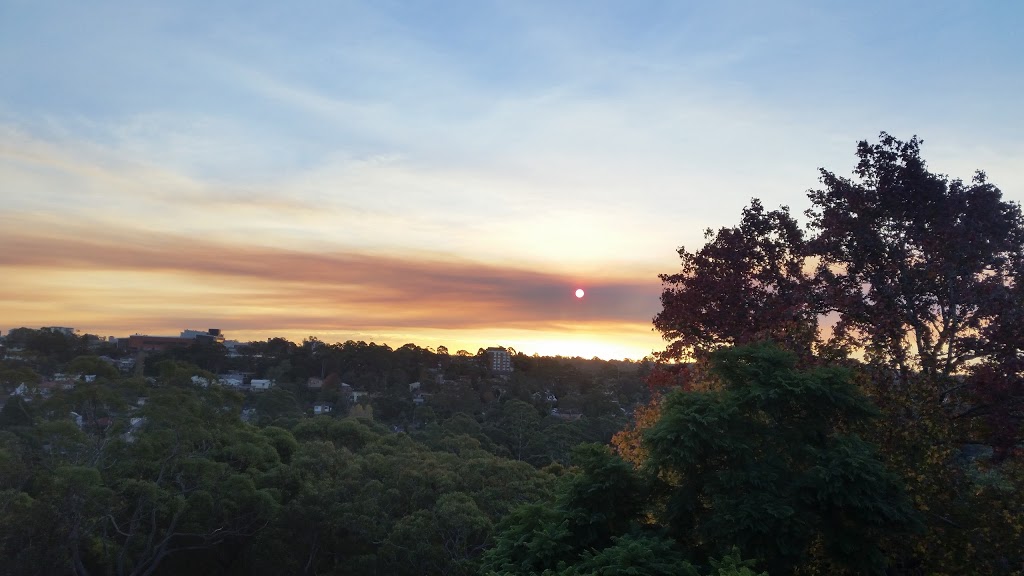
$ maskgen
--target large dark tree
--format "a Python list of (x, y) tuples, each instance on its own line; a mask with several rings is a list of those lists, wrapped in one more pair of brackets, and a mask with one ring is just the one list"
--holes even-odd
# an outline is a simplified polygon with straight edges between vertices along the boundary
[(805, 235), (786, 207), (768, 212), (756, 198), (744, 211), (739, 226), (704, 232), (710, 241), (697, 252), (689, 252), (683, 247), (677, 249), (683, 266), (678, 273), (661, 275), (665, 288), (661, 297), (663, 309), (654, 319), (654, 325), (670, 343), (662, 355), (663, 359), (700, 358), (710, 351), (721, 346), (743, 344), (763, 339), (772, 339), (787, 343), (794, 349), (809, 353), (816, 334), (815, 314), (808, 298), (808, 283), (805, 274)]
[(943, 402), (954, 419), (970, 419), (970, 428), (959, 435), (991, 445), (1002, 460), (1019, 441), (1024, 395), (1024, 332), (1020, 329), (1024, 306), (1020, 283), (1024, 253), (1024, 221), (1019, 205), (1003, 200), (1001, 193), (979, 170), (969, 183), (930, 172), (920, 154), (920, 139), (903, 142), (883, 132), (878, 144), (860, 143), (857, 149), (858, 163), (852, 180), (821, 170), (823, 189), (811, 191), (810, 226), (817, 233), (808, 246), (817, 259), (816, 284), (826, 311), (838, 314), (831, 343), (864, 352), (866, 360), (899, 376), (891, 381), (919, 391), (911, 397), (922, 402)]
[[(880, 447), (889, 465), (899, 471), (927, 522), (927, 533), (905, 549), (901, 562), (924, 572), (998, 572), (1019, 564), (1024, 543), (1020, 502), (1022, 422), (1024, 415), (1024, 222), (1021, 210), (979, 171), (969, 182), (932, 172), (921, 156), (921, 140), (901, 141), (883, 132), (877, 143), (859, 142), (855, 171), (849, 178), (821, 169), (821, 189), (809, 191), (808, 229), (801, 233), (786, 209), (766, 213), (756, 199), (743, 213), (741, 225), (709, 235), (710, 243), (694, 254), (681, 249), (682, 271), (665, 277), (664, 308), (654, 324), (671, 343), (663, 357), (675, 358), (700, 351), (761, 338), (773, 339), (802, 354), (809, 348), (790, 337), (793, 319), (826, 321), (817, 334), (810, 330), (814, 362), (838, 361), (856, 368), (856, 377), (884, 417), (862, 432)], [(634, 461), (650, 457), (638, 440), (641, 427), (619, 438)]]
[(993, 332), (1004, 315), (1018, 309), (1013, 294), (1024, 249), (1024, 223), (1019, 205), (1003, 200), (999, 189), (987, 181), (984, 172), (977, 172), (970, 183), (930, 172), (920, 154), (920, 139), (903, 142), (883, 132), (878, 144), (859, 142), (854, 180), (821, 169), (822, 189), (808, 193), (813, 205), (807, 212), (815, 236), (810, 243), (810, 253), (819, 258), (817, 281), (827, 309), (840, 315), (832, 337), (844, 343), (865, 350), (869, 358), (905, 372), (912, 370), (928, 374), (956, 374), (972, 361), (1005, 352), (1008, 344), (1014, 357), (1024, 341), (1018, 337), (998, 343)]
[[(883, 132), (877, 145), (862, 141), (857, 146), (858, 161), (852, 179), (821, 169), (822, 189), (810, 191), (809, 232), (806, 236), (786, 208), (767, 212), (757, 199), (744, 209), (740, 225), (705, 234), (711, 240), (696, 253), (679, 248), (683, 268), (675, 274), (664, 275), (663, 310), (654, 320), (655, 326), (670, 342), (662, 358), (697, 357), (717, 347), (771, 339), (801, 354), (819, 351), (861, 358), (893, 375), (889, 382), (921, 388), (920, 399), (960, 406), (959, 416), (984, 416), (1006, 452), (1019, 439), (1016, 430), (1024, 403), (1024, 311), (1024, 290), (1018, 281), (1024, 268), (1024, 218), (1018, 205), (1003, 199), (1000, 191), (979, 171), (969, 183), (929, 171), (920, 154), (921, 140), (901, 141)], [(821, 317), (831, 321), (822, 340), (816, 328)]]

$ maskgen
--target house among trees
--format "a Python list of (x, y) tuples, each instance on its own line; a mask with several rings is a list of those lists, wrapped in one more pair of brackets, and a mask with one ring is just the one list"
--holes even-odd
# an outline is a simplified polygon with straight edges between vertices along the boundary
[(267, 379), (253, 379), (250, 383), (251, 390), (256, 391), (264, 391), (270, 389), (274, 384), (273, 380)]
[(217, 380), (221, 385), (236, 388), (243, 387), (245, 375), (237, 373), (229, 373), (227, 374), (221, 374), (217, 376)]

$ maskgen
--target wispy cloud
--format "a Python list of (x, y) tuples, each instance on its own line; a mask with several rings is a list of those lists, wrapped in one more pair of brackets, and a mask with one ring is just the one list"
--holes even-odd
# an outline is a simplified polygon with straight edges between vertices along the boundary
[[(1024, 199), (1018, 94), (1024, 86), (1020, 60), (1019, 6), (948, 6), (930, 12), (871, 0), (838, 7), (797, 0), (767, 4), (746, 0), (704, 4), (671, 2), (597, 3), (582, 11), (575, 2), (312, 3), (295, 8), (259, 3), (244, 8), (185, 1), (155, 7), (120, 1), (98, 5), (13, 3), (0, 8), (0, 139), (0, 318), (123, 318), (134, 324), (214, 317), (241, 329), (263, 322), (292, 330), (338, 326), (395, 337), (471, 329), (481, 336), (492, 321), (507, 334), (523, 323), (549, 327), (549, 341), (575, 346), (557, 335), (643, 331), (646, 339), (658, 289), (653, 278), (678, 266), (675, 247), (700, 245), (702, 229), (733, 224), (750, 197), (800, 210), (821, 166), (848, 174), (855, 142), (885, 129), (902, 137), (921, 134), (933, 169), (964, 177), (985, 168), (1010, 199)], [(583, 303), (567, 299), (576, 282), (593, 289)]]
[[(467, 261), (455, 261), (422, 253), (403, 256), (361, 253), (309, 252), (213, 242), (200, 238), (162, 234), (143, 234), (127, 229), (116, 231), (92, 231), (68, 224), (57, 229), (33, 223), (30, 230), (8, 219), (0, 232), (0, 245), (7, 247), (0, 256), (0, 269), (20, 279), (19, 294), (37, 279), (56, 272), (97, 282), (106, 274), (110, 278), (100, 290), (116, 290), (119, 274), (136, 279), (129, 288), (137, 299), (149, 294), (153, 305), (162, 302), (223, 304), (234, 310), (277, 310), (302, 317), (306, 310), (319, 310), (354, 328), (412, 326), (439, 328), (500, 327), (538, 328), (594, 322), (646, 322), (655, 312), (659, 287), (656, 278), (632, 279), (612, 275), (584, 278)], [(51, 297), (55, 287), (39, 285), (28, 296), (5, 292), (5, 300), (39, 300)], [(588, 289), (588, 297), (578, 302), (571, 293), (580, 284)], [(89, 282), (79, 282), (64, 292), (80, 291), (87, 297)]]

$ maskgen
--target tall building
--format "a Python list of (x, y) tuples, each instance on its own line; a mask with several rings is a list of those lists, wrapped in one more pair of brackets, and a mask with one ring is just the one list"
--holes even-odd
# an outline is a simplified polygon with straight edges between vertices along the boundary
[(488, 347), (486, 351), (488, 358), (488, 367), (490, 371), (501, 374), (510, 374), (513, 370), (512, 365), (511, 356), (505, 348), (497, 347)]

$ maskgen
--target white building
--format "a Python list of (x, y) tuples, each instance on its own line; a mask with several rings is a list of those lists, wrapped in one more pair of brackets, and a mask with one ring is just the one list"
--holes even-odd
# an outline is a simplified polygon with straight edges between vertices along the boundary
[(243, 386), (244, 382), (244, 376), (240, 374), (221, 374), (217, 376), (217, 381), (223, 386), (235, 387), (235, 388)]

